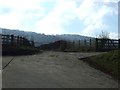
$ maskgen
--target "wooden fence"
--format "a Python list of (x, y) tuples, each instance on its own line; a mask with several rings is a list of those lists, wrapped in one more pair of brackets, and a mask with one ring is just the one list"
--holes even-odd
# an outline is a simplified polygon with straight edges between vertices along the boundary
[(112, 39), (100, 39), (96, 38), (96, 51), (107, 51), (111, 50), (120, 49), (120, 39), (116, 40)]
[(74, 51), (95, 51), (96, 47), (95, 49), (96, 45), (95, 47), (95, 39), (84, 39), (82, 40), (73, 40), (72, 42), (68, 42), (67, 44), (67, 48), (68, 52), (69, 50)]
[[(72, 48), (74, 52), (75, 49), (79, 51), (82, 49), (92, 51), (90, 50), (97, 51), (107, 51), (111, 50), (120, 49), (120, 38), (119, 40), (109, 39), (101, 39), (95, 38), (97, 39), (90, 39), (78, 40), (70, 42), (67, 42), (65, 47), (67, 48), (65, 49), (70, 49)], [(32, 41), (30, 41), (23, 37), (11, 35), (1, 35), (2, 37), (2, 44), (3, 48), (9, 46), (15, 46), (13, 47), (17, 46), (21, 46), (34, 47), (34, 42)]]
[(5, 46), (24, 46), (33, 47), (34, 46), (34, 42), (32, 41), (30, 41), (23, 37), (11, 35), (1, 35), (2, 37), (2, 44), (3, 48)]
[(116, 40), (117, 39), (103, 39), (97, 38), (95, 39), (88, 39), (76, 41), (73, 41), (71, 45), (67, 45), (67, 47), (70, 46), (74, 48), (75, 47), (77, 48), (75, 49), (83, 50), (81, 49), (85, 50), (89, 50), (92, 51), (90, 50), (95, 51), (107, 51), (120, 49), (120, 39)]

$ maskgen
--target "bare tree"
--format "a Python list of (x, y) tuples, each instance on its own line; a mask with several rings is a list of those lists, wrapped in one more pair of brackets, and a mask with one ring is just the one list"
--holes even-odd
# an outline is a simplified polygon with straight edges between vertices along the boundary
[(101, 31), (101, 32), (98, 36), (98, 38), (107, 39), (111, 38), (109, 37), (109, 33), (106, 31)]
[(100, 39), (101, 39), (99, 44), (102, 49), (105, 48), (106, 44), (107, 44), (107, 40), (111, 38), (109, 38), (109, 33), (106, 31), (101, 31), (101, 33), (96, 37)]

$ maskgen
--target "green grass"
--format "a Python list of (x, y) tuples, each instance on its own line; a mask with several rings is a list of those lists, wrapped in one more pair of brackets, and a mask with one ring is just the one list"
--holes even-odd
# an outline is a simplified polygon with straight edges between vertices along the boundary
[(120, 62), (119, 58), (120, 60), (120, 50), (116, 50), (108, 52), (107, 52), (103, 54), (90, 57), (89, 57), (83, 60), (88, 63), (94, 67), (101, 70), (106, 73), (110, 74), (111, 75), (115, 78), (119, 79), (120, 81), (120, 75), (119, 74), (120, 70), (119, 66)]

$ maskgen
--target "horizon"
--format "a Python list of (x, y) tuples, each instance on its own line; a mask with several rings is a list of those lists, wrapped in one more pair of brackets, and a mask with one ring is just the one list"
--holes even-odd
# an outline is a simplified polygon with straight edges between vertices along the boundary
[(31, 33), (41, 34), (48, 35), (55, 35), (53, 36), (60, 35), (76, 35), (88, 37), (95, 38), (97, 37), (89, 36), (82, 35), (75, 33), (77, 34), (73, 33), (73, 34), (68, 33), (64, 34), (65, 33), (61, 34), (51, 34), (39, 33), (32, 31), (27, 31), (16, 29), (3, 28), (0, 27), (0, 29), (3, 29), (1, 30), (5, 29), (13, 31), (17, 31), (16, 30), (18, 31)]
[(91, 37), (95, 37), (101, 33), (101, 31), (105, 31), (109, 33), (111, 39), (118, 39), (118, 0), (111, 0), (113, 1), (107, 0), (102, 0), (98, 2), (99, 1), (94, 0), (90, 1), (91, 0), (85, 0), (81, 1), (75, 0), (50, 0), (52, 1), (44, 0), (30, 0), (32, 1), (26, 0), (22, 0), (18, 1), (14, 0), (8, 1), (10, 0), (0, 0), (0, 27), (13, 30), (12, 29), (16, 30), (32, 32), (39, 33), (47, 35), (54, 35), (69, 34), (73, 34)]

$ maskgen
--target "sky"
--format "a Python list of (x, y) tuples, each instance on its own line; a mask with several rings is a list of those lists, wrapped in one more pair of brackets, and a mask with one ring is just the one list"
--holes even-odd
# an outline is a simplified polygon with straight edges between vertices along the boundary
[(50, 34), (77, 34), (85, 36), (90, 36), (95, 37), (99, 35), (102, 31), (108, 32), (111, 39), (112, 38), (118, 38), (118, 0), (0, 0), (0, 27), (3, 28), (13, 29), (17, 29), (25, 31), (30, 31), (39, 33)]

